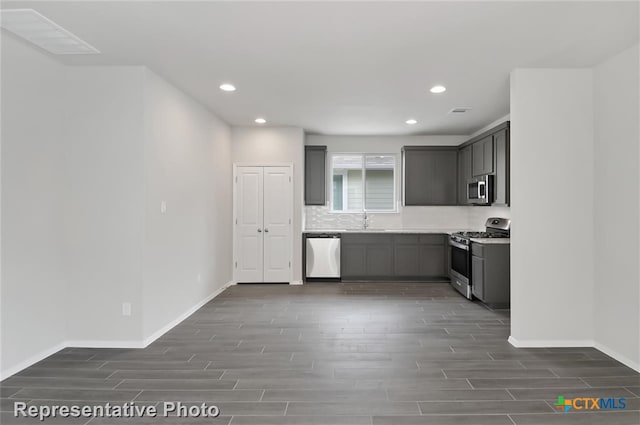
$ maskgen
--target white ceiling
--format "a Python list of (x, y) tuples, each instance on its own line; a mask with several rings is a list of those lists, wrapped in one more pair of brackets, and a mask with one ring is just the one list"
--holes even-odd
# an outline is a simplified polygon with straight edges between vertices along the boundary
[[(98, 48), (102, 55), (57, 56), (67, 64), (146, 65), (203, 103), (232, 125), (253, 125), (255, 117), (264, 116), (270, 125), (294, 125), (316, 134), (468, 134), (509, 112), (509, 71), (517, 67), (590, 67), (639, 41), (639, 2), (313, 2), (112, 2), (23, 2), (3, 1), (2, 8), (26, 7), (35, 9)], [(427, 90), (438, 82), (449, 89), (442, 95), (433, 95)], [(232, 82), (239, 90), (227, 94), (217, 88), (223, 82)], [(454, 107), (472, 107), (469, 113), (453, 115), (446, 113)], [(410, 127), (403, 122), (413, 117), (419, 124)]]

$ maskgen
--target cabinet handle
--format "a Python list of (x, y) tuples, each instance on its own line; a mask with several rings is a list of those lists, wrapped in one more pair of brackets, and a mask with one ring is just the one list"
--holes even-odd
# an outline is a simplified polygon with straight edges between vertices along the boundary
[(262, 231), (263, 230), (259, 228), (258, 227), (257, 232), (261, 233)]
[(265, 232), (269, 232), (268, 228), (265, 228), (264, 230)]

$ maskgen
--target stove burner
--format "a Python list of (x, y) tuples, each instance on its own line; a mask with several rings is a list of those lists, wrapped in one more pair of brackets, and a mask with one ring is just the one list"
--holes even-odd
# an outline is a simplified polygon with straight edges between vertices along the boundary
[(510, 236), (503, 233), (487, 232), (456, 232), (458, 233), (454, 233), (454, 235), (464, 238), (506, 238)]

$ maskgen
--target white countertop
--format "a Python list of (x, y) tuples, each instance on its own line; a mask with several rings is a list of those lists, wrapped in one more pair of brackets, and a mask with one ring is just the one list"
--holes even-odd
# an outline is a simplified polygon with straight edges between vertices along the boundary
[(303, 230), (303, 233), (383, 233), (381, 234), (388, 233), (392, 234), (395, 233), (418, 234), (449, 234), (463, 230), (458, 228), (459, 229), (311, 229)]
[(510, 244), (510, 238), (470, 238), (471, 242), (473, 242), (483, 244)]

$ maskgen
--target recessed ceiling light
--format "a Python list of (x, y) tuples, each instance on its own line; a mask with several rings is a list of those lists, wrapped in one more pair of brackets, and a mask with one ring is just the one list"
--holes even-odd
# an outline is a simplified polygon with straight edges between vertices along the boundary
[(224, 91), (231, 92), (235, 91), (236, 89), (237, 88), (233, 85), (228, 83), (224, 83), (219, 86), (220, 89)]
[(413, 119), (409, 119), (404, 122), (409, 125), (413, 125), (417, 124), (417, 120)]
[(431, 93), (437, 94), (442, 93), (446, 91), (446, 87), (445, 87), (441, 85), (434, 85), (430, 90)]
[(262, 118), (257, 118), (256, 117), (255, 122), (259, 124), (264, 124), (266, 123), (266, 119)]
[(100, 53), (97, 49), (67, 30), (36, 11), (32, 9), (5, 9), (0, 12), (0, 26), (5, 29), (43, 49), (53, 54), (63, 55), (82, 54), (96, 54)]

